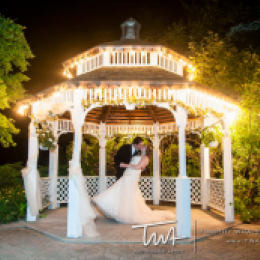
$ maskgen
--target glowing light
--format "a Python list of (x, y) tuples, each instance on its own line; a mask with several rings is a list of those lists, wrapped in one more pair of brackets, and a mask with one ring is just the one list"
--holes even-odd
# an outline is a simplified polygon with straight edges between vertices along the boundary
[(170, 59), (172, 55), (171, 54), (167, 55), (169, 56)]
[(131, 53), (133, 55), (136, 53), (132, 50)]
[(63, 75), (67, 76), (65, 75), (67, 75), (66, 70), (64, 70)]
[(18, 110), (18, 114), (19, 113), (22, 115), (24, 115), (25, 110), (28, 108), (28, 105), (21, 105)]
[(56, 92), (52, 95), (55, 97), (59, 97), (60, 96), (60, 92)]
[(189, 78), (190, 81), (192, 81), (194, 77), (193, 75), (190, 75)]
[(190, 63), (188, 66), (191, 70), (192, 66)]
[(228, 114), (226, 117), (229, 123), (232, 124), (236, 119), (238, 115), (239, 111), (238, 109), (238, 111), (234, 111)]
[(193, 73), (195, 70), (194, 66), (192, 69)]

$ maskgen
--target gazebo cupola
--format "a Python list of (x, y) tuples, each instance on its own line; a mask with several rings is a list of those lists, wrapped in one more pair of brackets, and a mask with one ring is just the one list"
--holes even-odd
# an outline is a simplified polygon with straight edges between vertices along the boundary
[(122, 33), (121, 40), (126, 39), (138, 39), (139, 41), (140, 36), (140, 32), (141, 26), (135, 19), (131, 18), (127, 20), (122, 24), (121, 25)]
[[(73, 155), (69, 165), (69, 182), (68, 237), (79, 237), (82, 231), (78, 213), (81, 208), (79, 191), (76, 182), (77, 177), (82, 176), (80, 158), (81, 150), (82, 134), (90, 134), (99, 139), (99, 170), (98, 187), (100, 193), (107, 188), (106, 164), (106, 143), (108, 138), (116, 134), (149, 136), (153, 144), (153, 160), (152, 199), (157, 206), (161, 198), (160, 165), (160, 154), (159, 149), (161, 138), (168, 134), (177, 134), (179, 141), (179, 174), (176, 183), (177, 235), (191, 237), (190, 180), (186, 174), (186, 160), (185, 131), (199, 129), (207, 126), (211, 127), (217, 123), (223, 121), (225, 128), (225, 135), (223, 139), (225, 187), (225, 211), (226, 221), (234, 221), (233, 190), (233, 178), (231, 148), (228, 126), (230, 119), (238, 110), (237, 103), (228, 97), (209, 88), (192, 81), (195, 69), (190, 60), (163, 45), (142, 41), (139, 36), (141, 25), (131, 17), (121, 25), (122, 33), (121, 40), (100, 44), (64, 62), (64, 74), (70, 78), (21, 102), (19, 110), (22, 114), (26, 111), (33, 116), (30, 124), (28, 165), (26, 178), (30, 176), (36, 190), (38, 140), (39, 126), (48, 124), (55, 139), (52, 145), (54, 149), (50, 151), (50, 161), (49, 174), (52, 179), (51, 189), (52, 199), (52, 209), (57, 207), (58, 140), (60, 135), (70, 132), (74, 132)], [(207, 178), (209, 178), (209, 155), (208, 148), (202, 145), (201, 151), (202, 165), (201, 182), (202, 208), (206, 209), (208, 201), (208, 187)], [(36, 220), (36, 214), (31, 214), (29, 204), (27, 220), (31, 221)], [(188, 77), (184, 77), (184, 70), (188, 66), (190, 73)], [(31, 197), (30, 204), (34, 203)]]

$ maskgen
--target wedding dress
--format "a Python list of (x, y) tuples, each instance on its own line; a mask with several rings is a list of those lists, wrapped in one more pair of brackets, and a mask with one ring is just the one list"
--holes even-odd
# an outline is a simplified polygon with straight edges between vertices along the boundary
[[(170, 211), (162, 210), (152, 210), (146, 203), (139, 188), (139, 181), (141, 173), (141, 170), (135, 170), (130, 168), (126, 168), (123, 176), (115, 183), (105, 191), (93, 197), (92, 201), (95, 203), (98, 208), (106, 217), (111, 218), (119, 222), (127, 224), (146, 224), (146, 223), (163, 221), (167, 219), (172, 219), (172, 220), (176, 218), (174, 213)], [(138, 164), (141, 159), (140, 155), (136, 156), (133, 156), (130, 164)]]

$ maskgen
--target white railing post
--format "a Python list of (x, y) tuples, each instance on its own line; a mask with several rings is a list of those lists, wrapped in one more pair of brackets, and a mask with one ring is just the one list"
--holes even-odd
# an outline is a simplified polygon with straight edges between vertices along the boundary
[[(58, 143), (54, 151), (50, 151), (49, 154), (49, 177), (51, 177), (51, 186), (50, 191), (51, 203), (52, 203), (50, 207), (48, 208), (55, 209), (61, 205), (57, 205), (57, 185), (58, 167), (58, 150), (59, 152)], [(53, 126), (53, 133), (56, 140), (57, 142), (58, 134), (58, 122), (59, 121), (55, 120)]]
[(106, 147), (105, 149), (106, 141), (105, 137), (106, 133), (106, 127), (105, 123), (102, 123), (101, 121), (99, 131), (100, 129), (99, 147), (99, 193), (103, 192), (106, 188)]
[(153, 201), (154, 205), (159, 205), (160, 195), (160, 159), (159, 142), (160, 142), (158, 133), (159, 129), (159, 123), (157, 122), (155, 123), (154, 124), (154, 129), (153, 152)]
[(201, 151), (201, 191), (202, 203), (201, 207), (204, 211), (205, 210), (209, 209), (209, 205), (208, 207), (209, 201), (209, 192), (208, 181), (206, 180), (210, 179), (210, 165), (209, 148), (202, 144), (200, 149)]
[(231, 139), (229, 135), (228, 126), (228, 120), (224, 119), (225, 132), (225, 136), (223, 138), (223, 152), (224, 172), (224, 184), (225, 204), (225, 221), (228, 222), (234, 222), (234, 205), (233, 184), (233, 169), (232, 154), (232, 150)]
[(57, 204), (57, 185), (58, 167), (58, 153), (59, 149), (57, 144), (55, 151), (50, 151), (49, 156), (49, 177), (51, 177), (51, 185), (50, 192), (51, 202), (51, 206), (48, 208), (55, 209), (60, 206), (58, 205)]

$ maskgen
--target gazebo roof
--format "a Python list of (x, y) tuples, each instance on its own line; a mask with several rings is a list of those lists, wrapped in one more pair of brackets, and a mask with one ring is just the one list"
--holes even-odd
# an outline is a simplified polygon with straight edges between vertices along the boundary
[(97, 69), (77, 76), (71, 79), (70, 81), (83, 81), (81, 80), (88, 81), (168, 81), (172, 83), (181, 83), (181, 84), (191, 82), (186, 78), (182, 77), (176, 74), (161, 68), (155, 67), (135, 67), (110, 67), (102, 67)]
[[(196, 107), (211, 108), (219, 112), (235, 110), (236, 105), (236, 101), (221, 93), (202, 85), (192, 81), (192, 77), (188, 79), (185, 74), (185, 70), (187, 65), (193, 72), (195, 69), (188, 59), (177, 53), (160, 45), (141, 41), (139, 35), (141, 25), (135, 20), (131, 18), (126, 21), (121, 25), (122, 31), (122, 36), (120, 40), (99, 45), (64, 62), (65, 74), (71, 78), (51, 87), (46, 89), (25, 100), (21, 101), (18, 105), (26, 103), (31, 103), (42, 99), (48, 102), (56, 102), (54, 98), (59, 97), (60, 102), (64, 102), (71, 95), (70, 91), (78, 87), (84, 89), (84, 99), (92, 100), (101, 95), (101, 100), (106, 101), (108, 98), (110, 101), (119, 96), (140, 98), (153, 96), (160, 100), (169, 97), (172, 101), (181, 99), (187, 106)], [(149, 105), (144, 108), (137, 109), (129, 111), (123, 104), (115, 106), (111, 103), (107, 103), (102, 107), (95, 108), (90, 111), (85, 119), (86, 122), (97, 124), (104, 122), (107, 124), (130, 124), (149, 125), (156, 121), (161, 124), (174, 123), (175, 119), (172, 113), (167, 109), (154, 105)], [(63, 115), (63, 119), (69, 119), (71, 115), (67, 112)], [(195, 115), (189, 114), (189, 120), (195, 119)]]
[(106, 45), (115, 46), (121, 46), (119, 45), (128, 46), (133, 45), (133, 46), (137, 45), (152, 46), (158, 46), (159, 44), (151, 42), (147, 42), (140, 39), (121, 39), (121, 40), (110, 42), (108, 42), (100, 44), (102, 46)]

